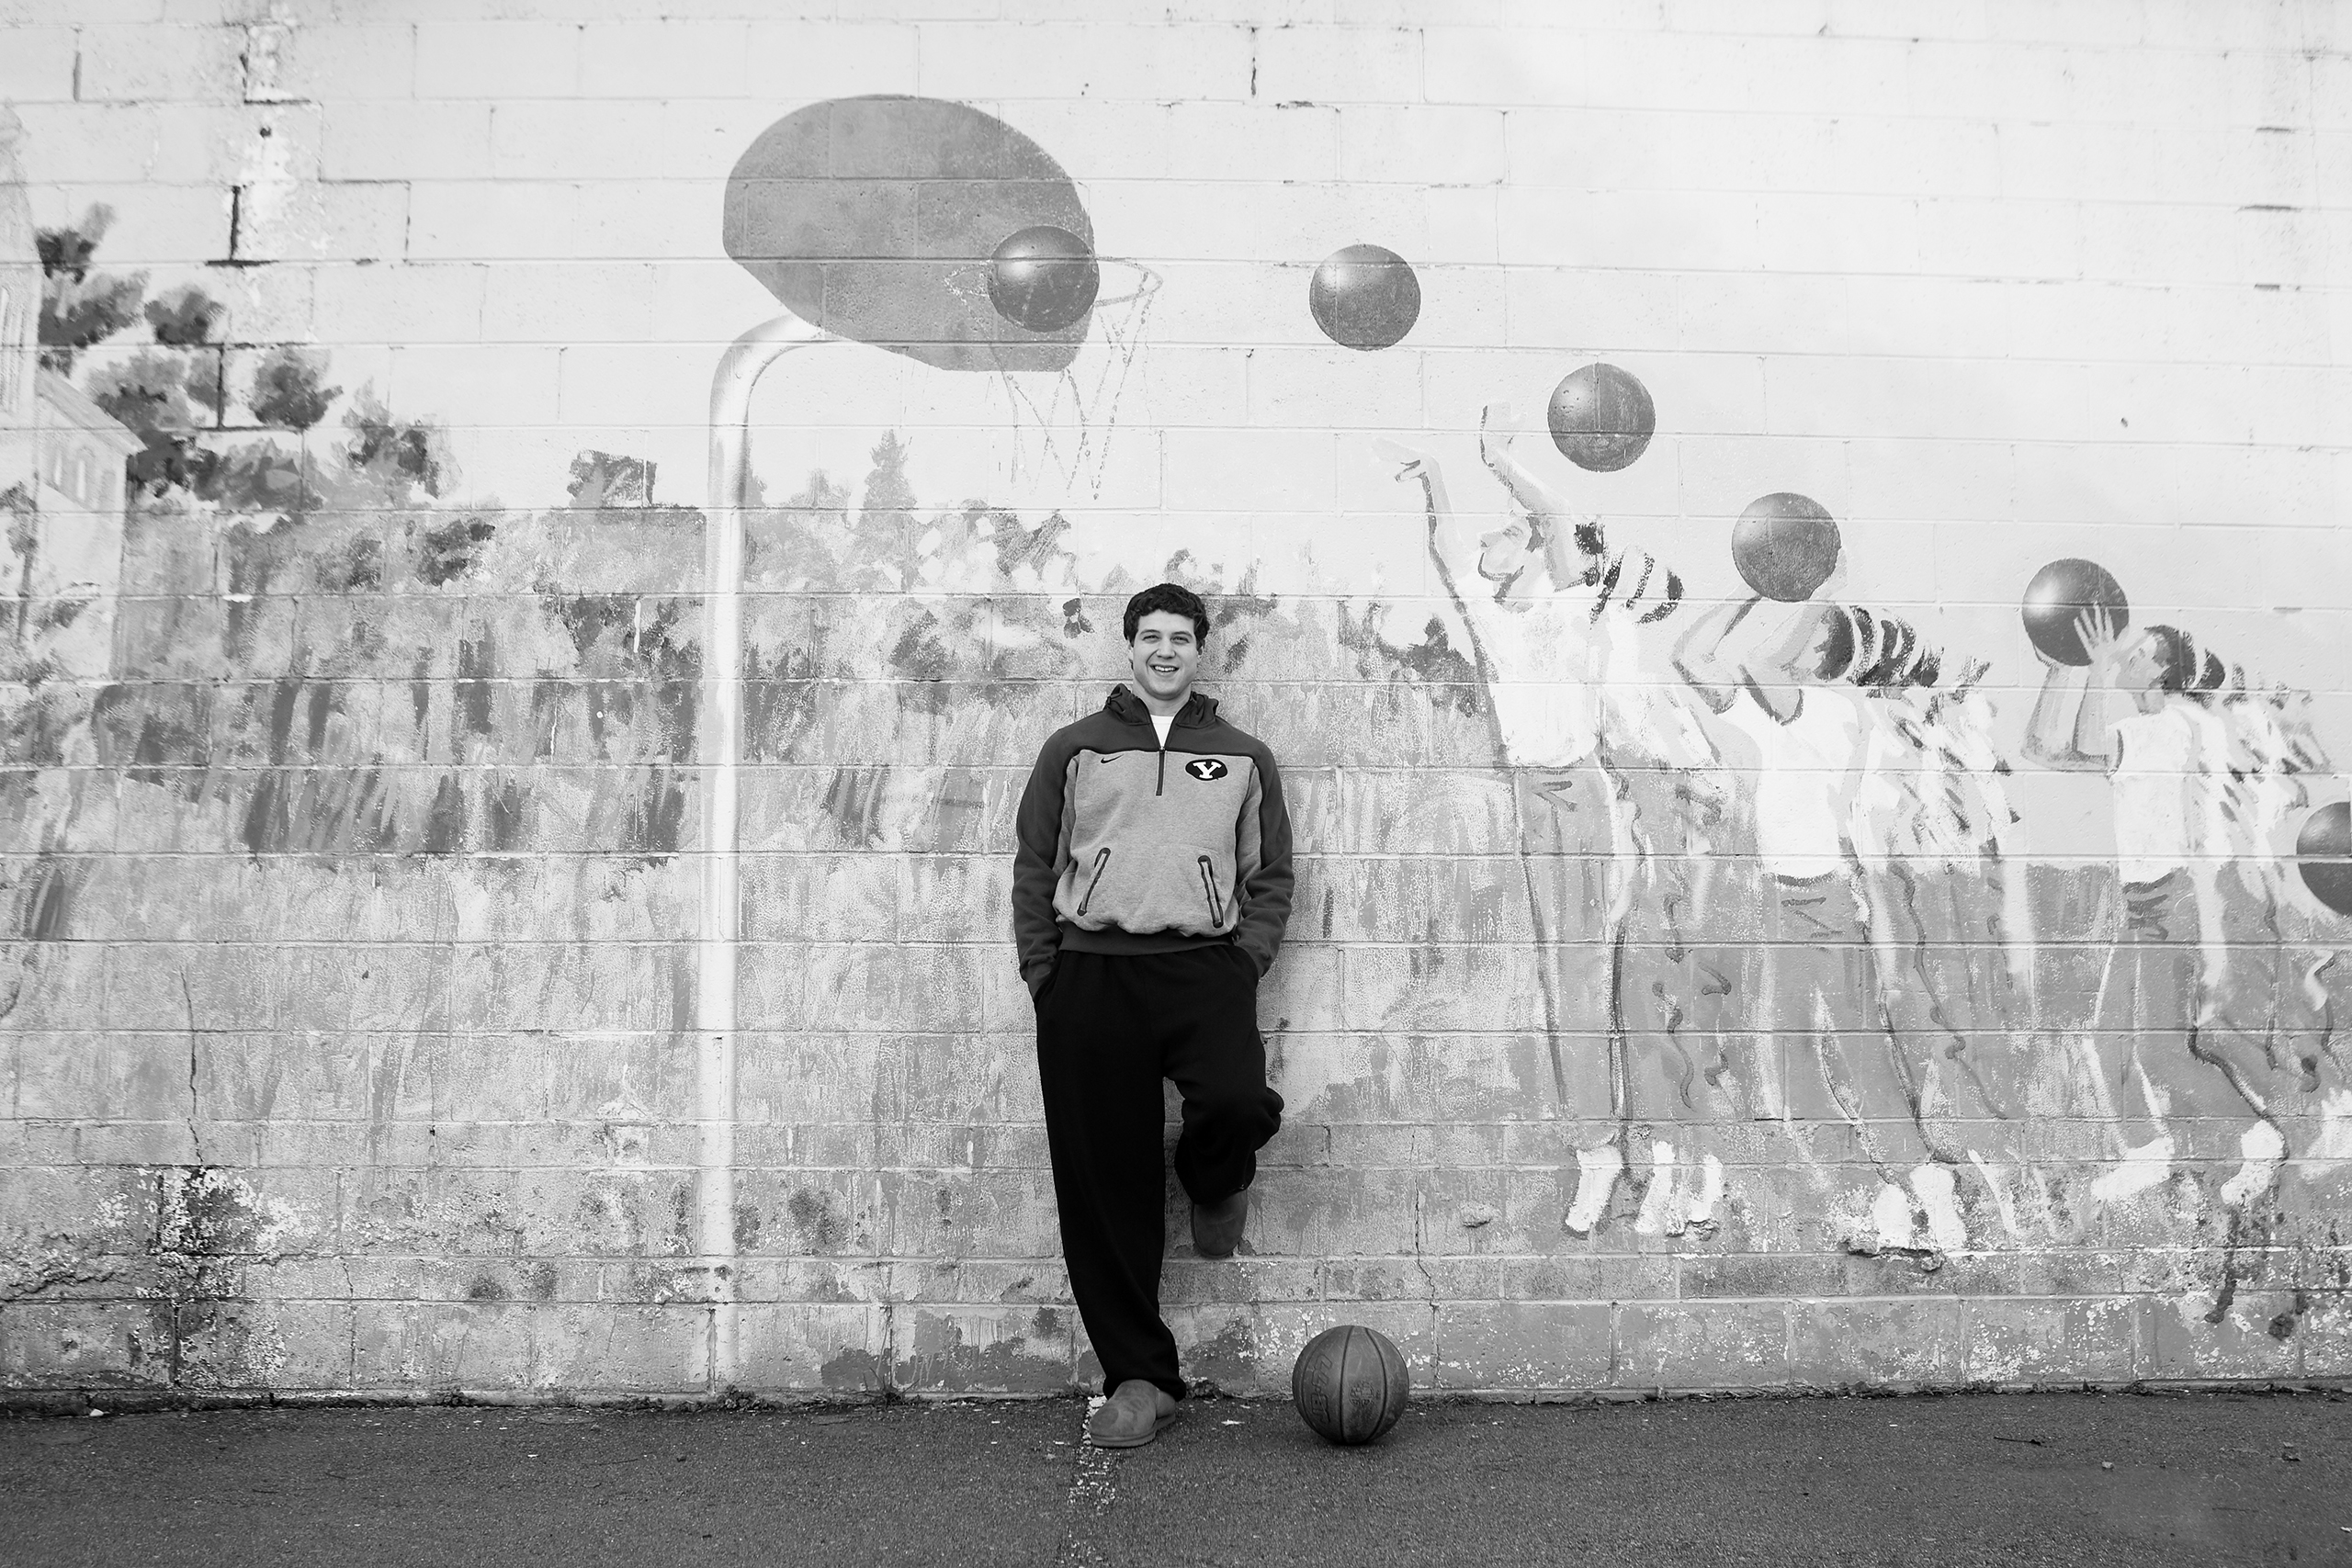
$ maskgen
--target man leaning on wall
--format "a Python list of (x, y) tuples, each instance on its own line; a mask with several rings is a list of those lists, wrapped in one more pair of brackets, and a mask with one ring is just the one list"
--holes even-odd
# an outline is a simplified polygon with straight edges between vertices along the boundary
[(1293, 896), (1290, 830), (1276, 766), (1268, 747), (1220, 717), (1216, 701), (1192, 690), (1210, 624), (1204, 602), (1182, 586), (1162, 582), (1131, 598), (1123, 621), (1134, 685), (1116, 684), (1101, 710), (1054, 733), (1043, 746), (1019, 807), (1012, 912), (1020, 965), (1036, 1007), (1039, 1068), (1063, 1247), (1074, 1297), (1104, 1372), (1105, 1401), (1088, 1421), (1089, 1440), (1104, 1447), (1141, 1446), (1174, 1419), (1185, 1391), (1173, 1337), (1159, 1313), (1162, 1256), (1161, 1078), (1174, 1080), (1182, 1095), (1182, 1128), (1172, 1163), (1192, 1204), (1193, 1247), (1204, 1257), (1228, 1257), (1242, 1240), (1257, 1151), (1278, 1131), (1283, 1100), (1267, 1084), (1264, 1046), (1256, 1023), (1256, 987), (1278, 952)]

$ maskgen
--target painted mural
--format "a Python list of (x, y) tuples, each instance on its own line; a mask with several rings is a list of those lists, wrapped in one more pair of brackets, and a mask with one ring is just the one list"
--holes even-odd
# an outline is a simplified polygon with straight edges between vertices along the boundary
[[(1295, 1123), (1271, 1149), (1241, 1286), (1179, 1262), (1170, 1284), (1192, 1355), (1228, 1386), (1250, 1386), (1334, 1313), (1383, 1321), (1444, 1384), (1485, 1389), (1668, 1385), (1654, 1332), (1604, 1315), (1699, 1297), (1855, 1298), (1852, 1324), (1903, 1318), (1915, 1296), (2066, 1301), (2065, 1346), (1951, 1359), (1819, 1356), (1815, 1381), (1996, 1382), (2137, 1369), (2121, 1298), (2144, 1293), (2216, 1345), (2243, 1291), (2277, 1346), (2342, 1292), (2352, 1108), (2345, 1043), (2352, 811), (2307, 694), (2263, 675), (2264, 649), (2142, 612), (2130, 559), (2094, 560), (2099, 533), (1982, 552), (1973, 593), (2005, 607), (2006, 637), (1905, 600), (1828, 508), (1760, 465), (1698, 519), (1730, 570), (1608, 500), (1679, 417), (1634, 357), (1562, 354), (1548, 404), (1525, 412), (1501, 389), (1339, 442), (1354, 489), (1389, 494), (1414, 578), (1272, 589), (1246, 525), (1142, 549), (1090, 504), (1142, 422), (1161, 271), (1106, 254), (1078, 167), (992, 113), (942, 99), (865, 96), (793, 108), (742, 152), (710, 236), (777, 307), (715, 357), (705, 498), (642, 456), (582, 449), (560, 507), (508, 507), (469, 493), (450, 436), (311, 344), (252, 344), (206, 280), (109, 265), (103, 205), (42, 228), (0, 186), (0, 509), (8, 513), (4, 865), (12, 903), (0, 1023), (14, 1038), (12, 1216), (0, 1262), (1, 1380), (22, 1385), (606, 1388), (620, 1339), (639, 1389), (1060, 1388), (1087, 1364), (1055, 1270), (1050, 1193), (1005, 919), (1012, 803), (1038, 738), (1100, 698), (1125, 594), (1164, 576), (1209, 597), (1216, 689), (1285, 760), (1301, 843), (1298, 910), (1264, 1020)], [(1001, 419), (977, 438), (910, 418), (856, 429), (854, 467), (763, 462), (775, 397), (899, 361), (989, 388)], [(1365, 233), (1293, 264), (1297, 330), (1363, 360), (1409, 348), (1450, 280)], [(925, 454), (978, 440), (1004, 493), (919, 492)], [(2273, 1363), (2196, 1342), (2172, 1362), (2247, 1375)], [(1532, 1327), (1476, 1326), (1532, 1301)]]

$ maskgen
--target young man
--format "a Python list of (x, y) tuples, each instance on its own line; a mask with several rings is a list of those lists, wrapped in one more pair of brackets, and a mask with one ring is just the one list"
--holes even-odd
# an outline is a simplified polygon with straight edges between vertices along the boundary
[(1274, 761), (1265, 745), (1218, 717), (1217, 702), (1192, 691), (1210, 623), (1201, 599), (1168, 582), (1136, 594), (1123, 617), (1135, 687), (1114, 686), (1103, 708), (1047, 739), (1019, 805), (1012, 902), (1020, 968), (1036, 1004), (1040, 1076), (1065, 1257), (1077, 1305), (1103, 1368), (1107, 1400), (1088, 1421), (1089, 1439), (1103, 1447), (1140, 1446), (1173, 1419), (1184, 1391), (1173, 1337), (1158, 1313), (1162, 1250), (1161, 1078), (1174, 1080), (1184, 1102), (1173, 1167), (1193, 1204), (1193, 1246), (1204, 1257), (1229, 1257), (1241, 1239), (1257, 1152), (1279, 1129), (1282, 1099), (1267, 1086), (1264, 1047), (1256, 1024), (1256, 985), (1275, 958), (1292, 902), (1291, 836)]

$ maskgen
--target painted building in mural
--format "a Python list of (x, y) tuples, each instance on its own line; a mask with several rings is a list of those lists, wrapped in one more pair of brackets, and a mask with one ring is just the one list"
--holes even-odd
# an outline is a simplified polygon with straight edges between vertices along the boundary
[(19, 648), (37, 637), (46, 657), (62, 674), (102, 679), (108, 670), (126, 502), (125, 463), (141, 446), (130, 431), (65, 378), (39, 367), (43, 271), (17, 154), (22, 130), (12, 118), (0, 118), (0, 503), (9, 514), (6, 553), (0, 556), (0, 577), (15, 601), (10, 617)]
[(2346, 382), (2329, 315), (2344, 287), (2347, 42), (2262, 13), (2132, 12), (2069, 32), (2034, 6), (1698, 15), (1399, 6), (1384, 20), (844, 21), (770, 14), (658, 22), (554, 5), (493, 23), (290, 8), (251, 25), (12, 24), (17, 171), (0, 191), (0, 367), (19, 634), (0, 796), (10, 919), (0, 991), (0, 1388), (571, 1393), (1058, 1391), (1097, 1375), (1061, 1275), (1030, 1031), (1008, 931), (1012, 810), (1039, 741), (1107, 693), (1125, 597), (1170, 578), (1211, 600), (1205, 684), (1279, 756), (1297, 840), (1297, 906), (1261, 1001), (1285, 1127), (1266, 1151), (1243, 1255), (1170, 1258), (1162, 1292), (1194, 1376), (1272, 1390), (1313, 1332), (1352, 1320), (1392, 1334), (1424, 1387), (1513, 1393), (2352, 1376), (2352, 1089), (2335, 1021), (2348, 1005)]

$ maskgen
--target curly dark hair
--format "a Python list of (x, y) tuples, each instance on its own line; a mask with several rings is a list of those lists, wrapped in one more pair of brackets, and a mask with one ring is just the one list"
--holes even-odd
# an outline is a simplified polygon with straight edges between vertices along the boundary
[(1125, 605), (1123, 626), (1125, 640), (1133, 644), (1139, 622), (1144, 615), (1162, 612), (1188, 616), (1193, 623), (1198, 642), (1204, 646), (1209, 631), (1209, 618), (1204, 604), (1199, 596), (1182, 586), (1170, 582), (1161, 582), (1135, 594)]
[(2154, 642), (2155, 654), (2161, 668), (2160, 682), (2163, 691), (2203, 698), (2227, 683), (2227, 671), (2221, 659), (2209, 649), (2200, 649), (2193, 636), (2173, 626), (2157, 624), (2146, 626), (2146, 636)]
[(1823, 681), (1840, 681), (1872, 689), (1895, 690), (1908, 686), (1933, 687), (1940, 676), (1940, 656), (1908, 622), (1864, 608), (1831, 605), (1824, 608), (1823, 623), (1827, 632), (1823, 657), (1816, 673)]

